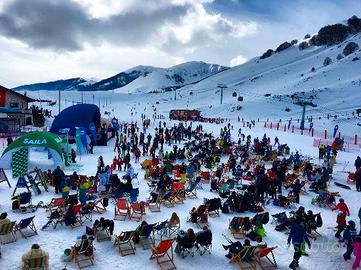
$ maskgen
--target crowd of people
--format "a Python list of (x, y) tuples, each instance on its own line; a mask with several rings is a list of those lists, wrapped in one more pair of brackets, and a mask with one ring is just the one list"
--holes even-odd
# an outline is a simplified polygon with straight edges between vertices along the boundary
[[(253, 260), (255, 254), (264, 248), (265, 226), (268, 222), (269, 214), (265, 209), (271, 205), (285, 207), (296, 204), (299, 208), (288, 217), (285, 213), (281, 215), (277, 214), (278, 223), (276, 230), (289, 232), (287, 243), (294, 246), (294, 256), (288, 268), (295, 269), (299, 266), (301, 256), (307, 255), (305, 246), (311, 247), (312, 233), (322, 226), (322, 216), (306, 210), (300, 204), (306, 183), (310, 191), (319, 194), (328, 191), (338, 153), (336, 148), (320, 146), (318, 164), (302, 156), (298, 151), (291, 152), (287, 144), (282, 144), (277, 137), (273, 140), (265, 133), (262, 138), (247, 136), (239, 128), (237, 140), (232, 139), (233, 126), (229, 123), (221, 128), (218, 135), (205, 131), (202, 124), (197, 125), (180, 123), (171, 125), (164, 121), (159, 121), (152, 132), (150, 119), (143, 117), (141, 127), (136, 123), (122, 123), (114, 133), (114, 159), (107, 165), (102, 156), (98, 158), (95, 177), (81, 176), (76, 172), (67, 176), (59, 166), (52, 172), (46, 172), (57, 195), (61, 193), (66, 202), (66, 209), (51, 211), (48, 223), (42, 229), (61, 223), (73, 227), (78, 221), (74, 212), (74, 205), (82, 204), (82, 211), (92, 211), (94, 206), (92, 202), (98, 197), (109, 199), (123, 198), (136, 191), (133, 181), (137, 176), (133, 166), (138, 163), (145, 173), (145, 179), (149, 180), (149, 199), (144, 202), (144, 206), (166, 199), (168, 195), (181, 201), (199, 185), (209, 184), (210, 195), (215, 197), (190, 210), (188, 221), (197, 225), (201, 230), (196, 233), (192, 227), (184, 231), (179, 229), (180, 220), (175, 212), (167, 223), (168, 227), (177, 227), (175, 252), (184, 255), (212, 244), (212, 232), (209, 227), (208, 218), (209, 213), (214, 211), (220, 214), (251, 212), (257, 215), (249, 220), (249, 229), (244, 242), (228, 240), (229, 244), (223, 246), (226, 251), (225, 256), (231, 260), (235, 254), (246, 253), (242, 258), (247, 261)], [(357, 232), (356, 221), (346, 219), (351, 213), (342, 197), (338, 203), (333, 205), (332, 211), (337, 211), (337, 224), (335, 237), (346, 245), (346, 251), (342, 257), (346, 260), (351, 259), (352, 251), (355, 256), (353, 270), (359, 266), (361, 255), (361, 234)], [(86, 233), (72, 248), (72, 253), (89, 248), (97, 231), (106, 229), (113, 235), (115, 221), (102, 217), (90, 227), (86, 227)], [(23, 260), (24, 264), (33, 256), (44, 256), (46, 262), (44, 267), (49, 268), (48, 254), (35, 244), (31, 252), (24, 255)], [(361, 192), (361, 157), (355, 160), (356, 190)], [(137, 243), (145, 227), (150, 224), (143, 220), (135, 230), (134, 241)], [(232, 220), (228, 227), (236, 231), (240, 230), (239, 220)], [(4, 212), (0, 217), (0, 225), (10, 221)], [(76, 154), (74, 150), (70, 158), (76, 163)], [(71, 195), (71, 191), (77, 192), (76, 201)], [(361, 224), (361, 207), (358, 216)], [(245, 223), (241, 223), (244, 230)]]

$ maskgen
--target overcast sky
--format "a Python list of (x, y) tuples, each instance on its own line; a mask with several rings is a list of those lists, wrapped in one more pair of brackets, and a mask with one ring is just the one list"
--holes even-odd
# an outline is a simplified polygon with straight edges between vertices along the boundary
[(361, 16), (361, 0), (138, 0), (0, 0), (0, 85), (14, 87), (23, 84), (77, 77), (102, 79), (137, 65), (148, 65), (167, 67), (184, 62), (194, 60), (231, 66), (243, 63), (251, 58), (259, 55), (269, 48), (274, 48), (286, 40), (301, 39), (306, 33), (315, 34), (321, 26), (342, 21), (354, 15)]

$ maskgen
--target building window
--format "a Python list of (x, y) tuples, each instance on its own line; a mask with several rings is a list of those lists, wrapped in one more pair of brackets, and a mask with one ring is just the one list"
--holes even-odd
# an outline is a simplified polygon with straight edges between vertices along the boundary
[(11, 102), (10, 105), (11, 108), (18, 108), (19, 106), (19, 104), (15, 102)]

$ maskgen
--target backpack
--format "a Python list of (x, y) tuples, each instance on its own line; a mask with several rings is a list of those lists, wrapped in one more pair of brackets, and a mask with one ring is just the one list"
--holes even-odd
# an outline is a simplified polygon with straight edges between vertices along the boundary
[(322, 227), (323, 223), (321, 215), (322, 214), (318, 214), (316, 217), (316, 225), (318, 228)]

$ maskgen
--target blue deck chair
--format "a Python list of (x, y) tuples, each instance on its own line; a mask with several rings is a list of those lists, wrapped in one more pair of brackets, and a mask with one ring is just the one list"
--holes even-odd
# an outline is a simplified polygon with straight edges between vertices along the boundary
[[(15, 231), (19, 231), (21, 235), (25, 238), (27, 238), (38, 234), (33, 220), (34, 220), (35, 215), (31, 217), (27, 218), (20, 220), (20, 221), (15, 227)], [(30, 230), (27, 230), (28, 229)], [(26, 232), (27, 231), (29, 232)]]
[(190, 184), (185, 190), (186, 197), (187, 195), (188, 197), (194, 199), (192, 198), (197, 198), (196, 185), (197, 185), (196, 182), (194, 182)]

